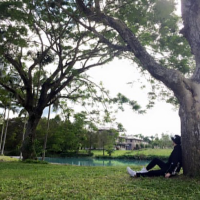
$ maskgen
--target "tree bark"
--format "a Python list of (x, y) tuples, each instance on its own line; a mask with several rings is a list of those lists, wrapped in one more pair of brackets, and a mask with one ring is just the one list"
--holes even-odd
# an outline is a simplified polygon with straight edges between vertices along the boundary
[(181, 134), (182, 138), (183, 164), (183, 170), (185, 175), (189, 175), (194, 176), (200, 174), (200, 150), (199, 146), (200, 142), (200, 121), (195, 119), (193, 113), (189, 113), (184, 110), (181, 105), (179, 112), (181, 120)]
[(199, 86), (200, 80), (200, 31), (199, 33), (200, 25), (200, 0), (181, 0), (182, 12), (182, 17), (184, 26), (181, 32), (185, 38), (186, 38), (190, 45), (192, 54), (194, 55), (194, 59), (196, 63), (196, 66), (193, 74), (190, 80), (192, 81), (191, 87), (188, 88), (187, 99), (186, 101), (180, 104), (180, 108), (179, 113), (181, 121), (181, 131), (182, 139), (184, 172), (186, 174), (193, 175), (200, 174), (200, 114), (200, 84)]
[(184, 89), (183, 87), (182, 92), (183, 96), (179, 100), (180, 103), (179, 114), (181, 122), (181, 134), (182, 138), (183, 164), (183, 168), (184, 174), (189, 175), (196, 176), (194, 175), (200, 174), (200, 145), (199, 147), (200, 141), (200, 89), (200, 85), (194, 81), (190, 80), (189, 84), (186, 84)]

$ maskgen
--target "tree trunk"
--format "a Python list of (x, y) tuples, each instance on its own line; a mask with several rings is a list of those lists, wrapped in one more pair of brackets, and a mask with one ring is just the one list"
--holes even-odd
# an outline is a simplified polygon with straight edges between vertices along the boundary
[[(200, 174), (200, 128), (200, 123), (199, 116), (200, 118), (199, 110), (194, 106), (192, 106), (190, 110), (187, 109), (187, 105), (186, 107), (185, 104), (180, 106), (179, 113), (181, 121), (181, 132), (182, 140), (183, 170), (185, 175), (190, 175), (194, 176), (198, 174)], [(193, 105), (197, 104), (197, 102), (195, 98), (188, 100), (193, 103), (191, 104)], [(185, 102), (188, 103), (188, 102), (189, 101)]]
[(89, 150), (89, 154), (91, 154), (91, 149), (92, 145), (91, 141), (92, 133), (90, 131), (89, 135), (90, 133), (90, 139)]
[(2, 127), (0, 141), (0, 152), (2, 148), (3, 137), (4, 131), (5, 122), (6, 114), (6, 109), (5, 107), (4, 116)]
[(26, 130), (25, 136), (22, 147), (22, 152), (23, 160), (30, 159), (37, 159), (37, 157), (34, 144), (35, 143), (36, 133), (35, 135), (36, 129), (36, 128), (41, 118), (42, 113), (40, 114), (32, 112), (29, 112), (29, 117)]
[[(26, 128), (27, 123), (26, 116), (25, 114), (25, 120), (23, 130), (22, 143), (23, 144), (25, 136)], [(22, 151), (20, 151), (20, 159), (22, 159)]]
[(47, 131), (45, 135), (44, 143), (43, 150), (42, 159), (44, 162), (45, 157), (45, 153), (46, 149), (47, 141), (49, 130), (49, 122), (50, 118), (51, 104), (49, 107), (48, 116), (47, 129)]
[(105, 155), (104, 152), (104, 141), (103, 144), (103, 157)]
[(7, 131), (9, 120), (9, 116), (10, 110), (8, 110), (7, 123), (6, 124), (4, 136), (2, 147), (1, 151), (1, 155), (4, 155), (4, 151), (6, 139)]

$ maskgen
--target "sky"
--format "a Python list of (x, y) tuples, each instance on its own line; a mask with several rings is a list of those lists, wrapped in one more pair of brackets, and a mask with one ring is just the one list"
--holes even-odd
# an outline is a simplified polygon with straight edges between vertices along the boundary
[[(91, 77), (91, 79), (97, 83), (102, 81), (105, 87), (110, 91), (110, 96), (115, 96), (118, 92), (123, 94), (132, 100), (136, 100), (143, 108), (147, 104), (148, 100), (147, 92), (149, 92), (149, 85), (146, 81), (144, 77), (142, 77), (136, 69), (136, 67), (127, 60), (122, 60), (116, 59), (103, 67), (99, 67), (89, 70), (88, 73)], [(178, 114), (178, 110), (175, 110), (174, 106), (163, 101), (156, 101), (155, 106), (151, 109), (147, 110), (146, 114), (138, 114), (131, 109), (127, 106), (123, 112), (119, 111), (116, 115), (117, 121), (123, 124), (124, 128), (127, 130), (126, 134), (131, 135), (140, 134), (140, 133), (146, 136), (149, 136), (157, 134), (160, 135), (163, 133), (172, 134), (180, 134), (180, 120)], [(140, 82), (145, 83), (146, 87), (144, 90), (139, 87), (141, 86)], [(133, 82), (133, 84), (126, 84), (129, 82)]]
[[(92, 69), (88, 70), (87, 74), (90, 76), (90, 80), (98, 84), (98, 83), (103, 82), (103, 86), (110, 92), (110, 97), (115, 97), (119, 92), (126, 96), (131, 100), (137, 101), (144, 109), (148, 102), (148, 97), (147, 93), (151, 91), (150, 89), (150, 85), (143, 76), (141, 76), (136, 67), (130, 60), (124, 59), (116, 59), (111, 62), (103, 66), (96, 67)], [(157, 134), (159, 137), (163, 133), (171, 135), (180, 134), (180, 119), (178, 114), (178, 110), (172, 105), (160, 100), (156, 100), (153, 108), (146, 110), (146, 114), (139, 114), (135, 112), (128, 106), (124, 106), (124, 111), (119, 110), (115, 115), (117, 123), (121, 123), (126, 130), (126, 135), (134, 135), (141, 134), (145, 136), (151, 136)], [(79, 106), (74, 106), (73, 109), (78, 112), (81, 110)], [(47, 107), (43, 113), (43, 116), (47, 117), (48, 110)], [(57, 114), (59, 114), (59, 110), (57, 113), (51, 113), (51, 119)], [(147, 86), (143, 89), (141, 89), (142, 84), (143, 85)], [(104, 127), (111, 127), (116, 128), (111, 125), (110, 125)], [(126, 84), (131, 82), (133, 84)], [(102, 127), (101, 125), (98, 127)]]
[[(111, 62), (103, 66), (96, 67), (92, 69), (88, 70), (87, 74), (90, 76), (90, 80), (98, 84), (98, 83), (103, 82), (103, 86), (110, 92), (110, 97), (115, 97), (119, 92), (126, 96), (131, 100), (137, 101), (144, 109), (148, 102), (148, 97), (147, 93), (151, 91), (150, 89), (150, 85), (143, 76), (141, 76), (136, 67), (133, 63), (126, 59), (116, 59)], [(178, 114), (178, 110), (176, 110), (174, 106), (163, 101), (156, 100), (155, 106), (151, 109), (147, 110), (145, 114), (139, 114), (135, 112), (128, 106), (124, 106), (124, 111), (118, 110), (115, 116), (116, 117), (116, 121), (122, 124), (126, 130), (126, 135), (134, 135), (141, 134), (145, 136), (151, 136), (157, 134), (159, 137), (162, 133), (166, 133), (170, 135), (180, 134), (180, 120)], [(79, 106), (74, 106), (75, 111), (80, 112)], [(45, 109), (43, 116), (47, 117), (48, 109)], [(51, 119), (57, 114), (59, 114), (59, 112), (55, 113), (51, 113)], [(141, 89), (142, 84), (143, 85), (147, 86), (143, 89)], [(104, 127), (111, 127), (116, 128), (111, 125), (110, 125)], [(131, 82), (133, 84), (126, 84)], [(101, 125), (98, 127), (102, 127)]]

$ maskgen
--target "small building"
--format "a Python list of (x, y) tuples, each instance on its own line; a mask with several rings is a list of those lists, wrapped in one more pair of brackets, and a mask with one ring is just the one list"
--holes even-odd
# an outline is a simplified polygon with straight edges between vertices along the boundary
[(128, 136), (119, 136), (116, 141), (116, 149), (119, 150), (132, 150), (137, 148), (137, 145), (139, 148), (142, 143), (143, 145), (143, 140), (139, 138), (135, 137), (131, 135), (126, 135)]

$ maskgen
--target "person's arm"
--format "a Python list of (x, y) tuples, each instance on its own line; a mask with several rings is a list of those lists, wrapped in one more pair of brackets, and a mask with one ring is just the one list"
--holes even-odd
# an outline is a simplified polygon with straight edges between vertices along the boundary
[(182, 153), (181, 152), (181, 148), (178, 148), (174, 149), (174, 150), (171, 156), (170, 162), (170, 166), (168, 170), (167, 169), (167, 173), (172, 174), (172, 173), (177, 166), (178, 162), (182, 161), (181, 160)]

